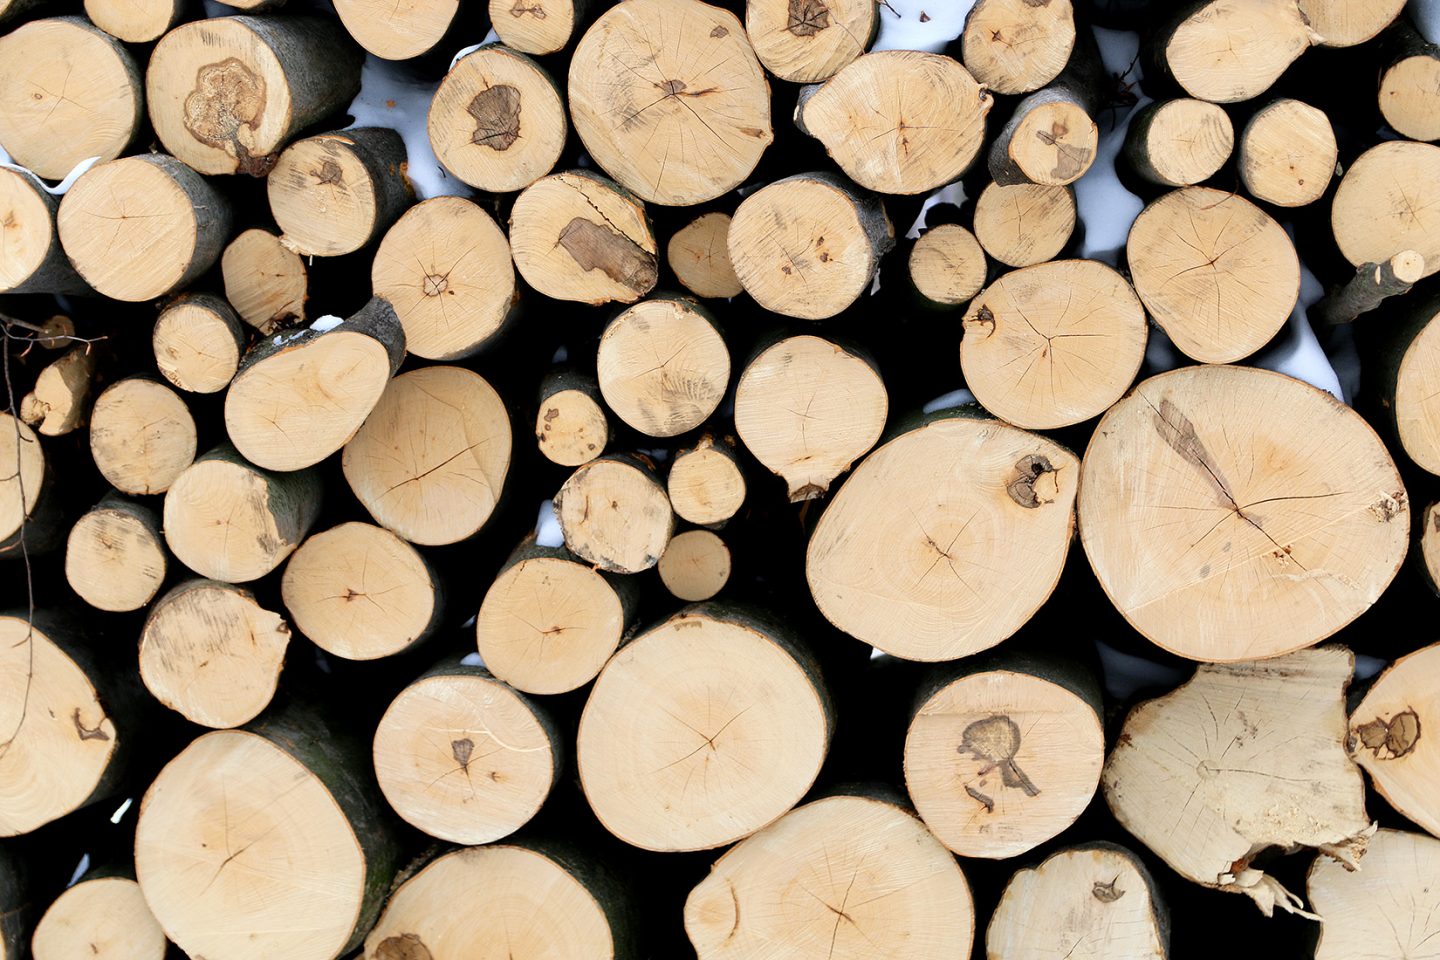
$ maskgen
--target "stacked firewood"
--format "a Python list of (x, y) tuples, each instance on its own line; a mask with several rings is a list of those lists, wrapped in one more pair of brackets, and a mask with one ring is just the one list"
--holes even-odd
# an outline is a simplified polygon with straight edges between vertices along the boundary
[(965, 959), (1212, 957), (1242, 941), (1275, 957), (1440, 957), (1440, 639), (1430, 633), (1440, 562), (1440, 96), (1440, 3), (1396, 0), (540, 0), (242, 0), (0, 0), (0, 774), (0, 960), (190, 956), (199, 960)]

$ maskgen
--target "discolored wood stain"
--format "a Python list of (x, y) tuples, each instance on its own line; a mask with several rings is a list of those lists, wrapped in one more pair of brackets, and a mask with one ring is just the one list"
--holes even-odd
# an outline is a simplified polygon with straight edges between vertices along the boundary
[(229, 58), (197, 69), (195, 86), (185, 99), (183, 111), (184, 126), (197, 140), (232, 154), (237, 158), (237, 172), (264, 177), (275, 164), (276, 157), (268, 154), (254, 155), (247, 144), (242, 141), (242, 131), (248, 127), (251, 141), (263, 118), (266, 102), (265, 80), (237, 58)]
[(657, 280), (658, 270), (656, 256), (646, 251), (628, 237), (600, 224), (582, 217), (575, 217), (559, 232), (558, 243), (584, 271), (599, 269), (614, 281), (642, 294), (652, 289)]
[(497, 151), (507, 151), (520, 137), (521, 95), (519, 89), (507, 84), (501, 84), (485, 89), (475, 96), (467, 107), (467, 111), (477, 124), (470, 141), (474, 144), (486, 146)]

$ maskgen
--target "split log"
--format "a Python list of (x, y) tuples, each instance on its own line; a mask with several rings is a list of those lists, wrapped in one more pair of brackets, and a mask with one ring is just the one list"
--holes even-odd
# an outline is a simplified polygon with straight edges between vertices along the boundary
[(120, 41), (131, 44), (147, 44), (156, 41), (180, 23), (188, 7), (186, 0), (84, 0), (85, 14), (95, 25)]
[[(1386, 122), (1402, 136), (1419, 141), (1432, 141), (1440, 139), (1440, 47), (1425, 40), (1405, 18), (1393, 24), (1386, 33), (1380, 48), (1384, 57), (1378, 93), (1379, 108)], [(1400, 7), (1398, 0), (1389, 0), (1391, 6)]]
[(1431, 833), (1440, 836), (1440, 798), (1433, 786), (1440, 766), (1440, 748), (1436, 747), (1435, 731), (1440, 730), (1440, 693), (1434, 682), (1435, 670), (1440, 667), (1440, 644), (1432, 644), (1396, 660), (1377, 679), (1351, 713), (1346, 745), (1353, 760), (1368, 773), (1376, 790), (1399, 812)]
[(77, 344), (41, 371), (31, 392), (22, 397), (19, 408), (22, 420), (35, 427), (38, 433), (47, 436), (61, 436), (74, 431), (84, 420), (88, 409), (95, 366), (95, 356), (90, 344)]
[(692, 298), (661, 295), (624, 309), (607, 325), (600, 339), (597, 354), (597, 383), (608, 408), (623, 422), (647, 436), (666, 438), (690, 431), (708, 419), (724, 397), (730, 375), (730, 358), (726, 343), (712, 314)]
[(745, 28), (758, 59), (770, 73), (781, 79), (798, 83), (824, 82), (866, 52), (878, 32), (880, 16), (879, 6), (868, 0), (746, 0)]
[(374, 0), (336, 0), (334, 9), (349, 35), (366, 51), (383, 60), (400, 61), (421, 57), (436, 50), (456, 26), (461, 5), (460, 0), (427, 0), (400, 5)]
[(1431, 298), (1418, 304), (1388, 325), (1382, 338), (1377, 389), (1383, 409), (1387, 412), (1400, 446), (1413, 463), (1432, 474), (1440, 474), (1440, 407), (1435, 401), (1440, 384), (1440, 299)]
[(625, 892), (598, 864), (569, 850), (535, 844), (506, 843), (452, 850), (406, 875), (386, 904), (385, 911), (365, 942), (364, 960), (412, 960), (473, 955), (477, 949), (502, 949), (508, 957), (581, 957), (605, 960), (630, 960), (634, 931)]
[(1103, 413), (1131, 387), (1144, 359), (1147, 337), (1146, 314), (1133, 289), (1116, 270), (1095, 260), (1067, 260), (1044, 263), (1006, 273), (973, 299), (964, 316), (960, 360), (967, 387), (989, 412), (1016, 426), (1032, 429), (1049, 429), (1078, 423)]
[(535, 426), (535, 436), (540, 452), (550, 461), (564, 466), (577, 467), (602, 455), (610, 438), (610, 426), (595, 377), (569, 370), (562, 370), (548, 374), (542, 382)]
[(574, 170), (544, 177), (525, 189), (515, 200), (510, 217), (510, 241), (516, 269), (537, 292), (554, 299), (599, 305), (613, 301), (631, 304), (654, 289), (658, 276), (657, 244), (643, 203), (613, 182), (589, 172)]
[(142, 77), (133, 57), (120, 42), (82, 17), (69, 16), (31, 21), (0, 37), (0, 140), (14, 161), (45, 179), (61, 180), (81, 161), (98, 156), (102, 162), (118, 158), (135, 137), (143, 112)]
[(166, 938), (145, 900), (137, 881), (123, 873), (99, 870), (71, 885), (47, 908), (36, 927), (32, 945), (33, 960), (72, 960), (83, 957), (93, 960), (164, 960), (167, 947)]
[(965, 65), (980, 83), (998, 94), (1021, 94), (1036, 91), (1056, 78), (1069, 61), (1076, 42), (1076, 28), (1071, 0), (978, 0), (966, 20), (961, 40)]
[(539, 706), (483, 669), (453, 660), (438, 664), (400, 692), (379, 721), (373, 744), (374, 763), (381, 791), (392, 808), (410, 824), (439, 839), (469, 845), (489, 843), (514, 833), (537, 813), (559, 778), (564, 761), (560, 738), (554, 724)]
[(387, 128), (360, 128), (308, 137), (290, 144), (279, 156), (266, 181), (271, 214), (282, 231), (281, 244), (303, 256), (337, 256), (357, 251), (379, 238), (414, 201), (414, 192), (405, 174), (406, 152), (400, 134)]
[(157, 298), (186, 286), (215, 264), (229, 235), (231, 224), (230, 204), (203, 178), (176, 159), (159, 154), (141, 154), (93, 166), (75, 182), (60, 203), (56, 223), (61, 244), (75, 269), (95, 291), (118, 300), (138, 302)]
[(60, 242), (56, 222), (58, 200), (45, 191), (38, 178), (18, 170), (0, 167), (0, 222), (7, 224), (0, 237), (0, 293), (49, 293), (70, 294), (87, 292), (90, 288), (79, 276), (65, 255)]
[(763, 349), (744, 369), (737, 384), (735, 400), (735, 428), (746, 448), (768, 469), (784, 479), (791, 502), (817, 498), (827, 492), (832, 482), (870, 449), (880, 437), (889, 412), (888, 394), (875, 364), (865, 356), (819, 337), (805, 335), (781, 340)]
[[(160, 771), (141, 803), (135, 842), (136, 873), (146, 899), (166, 934), (185, 952), (218, 960), (269, 957), (321, 960), (347, 954), (372, 926), (396, 871), (398, 853), (360, 748), (319, 716), (293, 708), (239, 730), (210, 731), (196, 739)], [(268, 895), (256, 896), (257, 883)]]
[(1323, 196), (1335, 172), (1338, 153), (1334, 132), (1325, 112), (1298, 100), (1278, 99), (1263, 107), (1253, 115), (1240, 135), (1237, 169), (1247, 190), (1258, 199), (1283, 207), (1296, 207), (1311, 203)]
[(558, 53), (570, 46), (577, 30), (591, 6), (589, 0), (489, 0), (488, 11), (491, 25), (502, 43), (513, 50), (536, 56)]
[(777, 951), (797, 960), (873, 956), (878, 948), (896, 960), (949, 960), (968, 956), (975, 925), (974, 907), (968, 883), (958, 864), (903, 805), (885, 796), (869, 796), (858, 791), (808, 802), (723, 854), (685, 901), (685, 929), (701, 960), (738, 960)]
[(1031, 266), (1053, 259), (1068, 243), (1076, 225), (1076, 204), (1073, 188), (1023, 183), (1006, 186), (992, 182), (984, 188), (977, 200), (973, 222), (975, 236), (985, 252), (1000, 263), (1013, 267)]
[(26, 884), (28, 877), (25, 861), (0, 849), (0, 960), (23, 960), (29, 944), (33, 910)]
[(1294, 246), (1282, 227), (1256, 205), (1232, 193), (1196, 185), (1170, 192), (1144, 208), (1129, 231), (1126, 253), (1134, 287), (1151, 316), (1183, 354), (1205, 363), (1229, 363), (1248, 356), (1270, 341), (1284, 325), (1298, 299), (1301, 272)]
[(1317, 38), (1315, 42), (1324, 46), (1337, 47), (1354, 46), (1372, 39), (1398, 16), (1405, 5), (1404, 0), (1299, 0), (1299, 9)]
[(1169, 77), (1191, 97), (1218, 103), (1231, 103), (1250, 99), (1263, 93), (1317, 38), (1296, 0), (1261, 2), (1254, 0), (1194, 0), (1180, 6), (1177, 13), (1155, 38), (1150, 50), (1155, 62), (1147, 72)]
[(430, 104), (427, 123), (429, 138), (437, 158), (454, 177), (483, 191), (499, 193), (521, 190), (552, 171), (564, 148), (568, 130), (566, 106), (556, 82), (546, 70), (530, 58), (499, 44), (487, 44), (459, 59), (442, 80)]
[(745, 182), (772, 141), (769, 86), (740, 21), (728, 11), (696, 0), (632, 0), (605, 10), (578, 42), (569, 66), (568, 98), (575, 129), (586, 149), (604, 171), (643, 200), (664, 205), (689, 205), (717, 198)]
[(347, 104), (359, 90), (362, 55), (339, 24), (319, 17), (293, 16), (271, 18), (240, 16), (205, 19), (185, 24), (165, 35), (152, 51), (146, 79), (146, 93), (151, 123), (167, 151), (200, 173), (266, 175), (274, 165), (280, 151), (295, 134)]
[(564, 547), (539, 546), (533, 534), (519, 544), (485, 593), (475, 624), (478, 651), (486, 666), (500, 679), (526, 693), (546, 695), (569, 692), (592, 680), (618, 647), (634, 621), (640, 598), (636, 583), (629, 578), (603, 573), (581, 562)]
[(279, 237), (267, 230), (257, 228), (244, 231), (227, 246), (221, 258), (221, 266), (226, 298), (245, 323), (270, 336), (279, 328), (305, 319), (305, 304), (308, 297), (308, 272), (303, 259), (284, 245)]
[(472, 355), (498, 339), (513, 319), (520, 297), (507, 238), (489, 214), (475, 204), (460, 197), (444, 196), (430, 199), (408, 209), (384, 235), (370, 268), (374, 295), (390, 301), (405, 331), (405, 350), (413, 355), (434, 360), (453, 360)]
[(1200, 366), (1184, 368), (1146, 380), (1102, 417), (1081, 469), (1080, 524), (1082, 544), (1102, 588), (1131, 625), (1159, 646), (1190, 659), (1225, 662), (1277, 656), (1319, 642), (1367, 610), (1394, 577), (1408, 548), (1409, 508), (1401, 478), (1379, 438), (1360, 416), (1321, 390), (1279, 374), (1248, 367)]
[(1425, 261), (1416, 251), (1406, 250), (1381, 263), (1363, 264), (1347, 284), (1338, 288), (1309, 308), (1307, 316), (1313, 324), (1331, 326), (1351, 322), (1361, 315), (1377, 308), (1386, 298), (1405, 294), (1425, 273)]
[(1168, 918), (1155, 882), (1141, 860), (1129, 850), (1112, 844), (1096, 843), (1058, 850), (1036, 866), (1019, 869), (1008, 881), (986, 931), (986, 960), (1063, 960), (1065, 950), (1074, 953), (1083, 947), (1086, 956), (1101, 960), (1166, 960), (1169, 954), (1170, 932)]
[(232, 381), (239, 367), (245, 344), (245, 336), (236, 313), (225, 300), (214, 294), (185, 294), (164, 308), (157, 319), (152, 335), (152, 345), (158, 371), (174, 386), (189, 393), (210, 394), (224, 390)]
[(143, 376), (134, 376), (119, 381), (106, 388), (96, 400), (91, 414), (90, 451), (96, 467), (108, 482), (120, 492), (137, 496), (165, 493), (195, 460), (197, 439), (195, 422), (183, 399), (173, 390), (158, 380)]
[(468, 370), (451, 366), (429, 366), (393, 378), (369, 418), (343, 450), (342, 468), (352, 491), (376, 522), (418, 545), (438, 545), (459, 542), (479, 532), (497, 507), (511, 462), (512, 428), (502, 399), (485, 379)]
[(1123, 152), (1131, 167), (1143, 178), (1160, 186), (1179, 187), (1201, 183), (1217, 173), (1229, 158), (1235, 145), (1233, 124), (1223, 107), (1203, 100), (1178, 98), (1153, 102), (1140, 109), (1128, 124)]
[(1353, 671), (1354, 657), (1344, 647), (1330, 646), (1261, 661), (1200, 665), (1192, 679), (1173, 692), (1132, 709), (1106, 765), (1103, 780), (1106, 799), (1117, 820), (1179, 874), (1203, 886), (1250, 896), (1267, 917), (1276, 907), (1305, 915), (1301, 900), (1253, 863), (1268, 848), (1314, 847), (1353, 868), (1374, 829), (1365, 813), (1363, 777), (1345, 754), (1344, 691)]
[(1068, 64), (1054, 82), (1021, 100), (991, 145), (987, 162), (993, 181), (1005, 185), (1028, 182), (1054, 186), (1069, 185), (1085, 174), (1096, 159), (1099, 131), (1095, 119), (1105, 102), (1106, 76), (1092, 32), (1087, 29), (1078, 33)]
[(131, 740), (140, 734), (133, 726), (138, 708), (121, 673), (98, 664), (74, 625), (40, 612), (29, 622), (23, 612), (0, 616), (0, 838), (25, 834), (85, 806), (112, 795), (119, 786)]
[(346, 445), (376, 407), (391, 378), (404, 360), (406, 339), (399, 320), (387, 300), (374, 298), (344, 322), (337, 319), (260, 341), (245, 355), (225, 397), (224, 420), (229, 438), (241, 455), (257, 466), (276, 471), (295, 471), (314, 465)]
[(671, 236), (666, 249), (667, 261), (677, 280), (693, 294), (706, 298), (731, 298), (742, 294), (743, 288), (730, 261), (727, 242), (732, 218), (726, 213), (712, 212), (702, 215), (678, 230)]
[(972, 661), (962, 667), (942, 672), (922, 691), (904, 743), (905, 785), (918, 813), (941, 843), (960, 856), (999, 859), (1021, 855), (1073, 825), (1095, 795), (1105, 757), (1100, 689), (1095, 677), (1078, 662), (1012, 654)]
[(745, 477), (735, 450), (733, 437), (718, 438), (712, 434), (704, 434), (694, 446), (676, 452), (667, 479), (667, 492), (677, 517), (697, 525), (711, 526), (725, 523), (739, 511), (747, 493)]
[(772, 183), (747, 196), (735, 212), (728, 238), (729, 257), (744, 290), (768, 311), (811, 320), (830, 318), (848, 308), (870, 287), (883, 255), (894, 246), (894, 229), (880, 199), (859, 192), (833, 174), (816, 172), (795, 175)]
[[(819, 772), (833, 733), (833, 715), (817, 667), (780, 625), (744, 608), (712, 604), (688, 607), (627, 643), (599, 673), (582, 714), (576, 743), (580, 782), (597, 817), (608, 830), (629, 844), (653, 851), (704, 850), (726, 845), (749, 835), (783, 815), (809, 790)], [(703, 779), (706, 789), (690, 789), (692, 780)]]
[(554, 509), (568, 550), (600, 569), (615, 573), (638, 573), (655, 566), (668, 543), (674, 529), (674, 514), (668, 497), (649, 462), (624, 454), (609, 454), (580, 466), (565, 482), (554, 499)]
[(403, 652), (423, 641), (438, 628), (443, 612), (441, 584), (432, 568), (415, 548), (388, 530), (361, 522), (347, 522), (309, 537), (290, 558), (281, 581), (282, 601), (299, 631), (321, 648), (337, 656), (353, 660), (371, 660)]
[(984, 286), (988, 268), (984, 251), (972, 232), (960, 225), (946, 223), (927, 229), (915, 242), (907, 263), (911, 281), (919, 294), (928, 304), (943, 308), (951, 308), (968, 303)]
[(1014, 633), (1042, 605), (1057, 584), (1073, 534), (1078, 457), (1045, 438), (985, 417), (973, 407), (932, 413), (873, 451), (855, 470), (824, 512), (809, 542), (805, 570), (811, 593), (822, 614), (840, 630), (893, 656), (922, 661), (952, 660), (992, 647)]
[(1369, 841), (1362, 869), (1351, 870), (1323, 855), (1316, 858), (1307, 876), (1307, 889), (1313, 908), (1322, 920), (1313, 960), (1347, 960), (1358, 957), (1388, 960), (1423, 957), (1440, 934), (1440, 861), (1440, 841), (1422, 834), (1381, 828)]
[(829, 155), (849, 178), (866, 189), (888, 194), (924, 193), (960, 178), (969, 169), (984, 143), (986, 119), (994, 100), (960, 63), (946, 56), (911, 50), (889, 50), (862, 55), (824, 83), (801, 91), (793, 119), (801, 131), (821, 141)]
[(135, 611), (147, 605), (158, 591), (167, 574), (168, 560), (157, 512), (144, 503), (112, 493), (107, 495), (77, 522), (69, 533), (65, 561), (65, 579), (80, 598), (96, 609), (114, 612)]
[(53, 488), (54, 476), (48, 465), (43, 448), (34, 431), (22, 421), (8, 413), (0, 412), (0, 559), (25, 553), (37, 553), (57, 545), (65, 537), (64, 527)]
[(666, 589), (676, 598), (686, 602), (707, 601), (719, 594), (728, 581), (732, 570), (732, 561), (729, 548), (719, 536), (710, 530), (697, 529), (683, 532), (671, 538), (658, 564), (658, 573)]
[(165, 496), (162, 524), (168, 546), (176, 558), (201, 576), (226, 582), (237, 583), (258, 579), (276, 568), (302, 542), (320, 508), (321, 481), (313, 470), (280, 474), (263, 470), (245, 461), (227, 442), (202, 455), (176, 479)]
[(1403, 141), (1384, 141), (1366, 151), (1349, 166), (1335, 192), (1331, 213), (1331, 225), (1339, 251), (1356, 267), (1367, 263), (1382, 262), (1403, 251), (1412, 249), (1424, 259), (1424, 277), (1440, 271), (1440, 146)]

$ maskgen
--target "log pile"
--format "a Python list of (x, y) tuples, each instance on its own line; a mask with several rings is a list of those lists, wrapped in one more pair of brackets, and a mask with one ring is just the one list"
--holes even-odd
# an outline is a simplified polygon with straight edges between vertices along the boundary
[(1327, 959), (1440, 957), (1440, 643), (1431, 632), (1440, 579), (1440, 2), (1389, 0), (515, 0), (0, 1), (0, 960), (549, 960), (1141, 959), (1259, 953)]

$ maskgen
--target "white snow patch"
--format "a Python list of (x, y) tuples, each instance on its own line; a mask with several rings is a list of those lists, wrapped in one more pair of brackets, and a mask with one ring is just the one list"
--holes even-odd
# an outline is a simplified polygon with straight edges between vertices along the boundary
[(112, 824), (118, 824), (133, 804), (133, 798), (126, 798), (114, 812), (109, 819)]
[(482, 659), (477, 651), (468, 654), (461, 658), (460, 663), (463, 665), (484, 667), (485, 665)]
[(82, 857), (74, 871), (67, 885), (67, 887), (76, 883), (79, 879), (90, 867), (90, 855), (86, 852)]
[(1433, 44), (1440, 44), (1440, 0), (1411, 0), (1408, 7), (1408, 11), (1418, 30), (1427, 41)]
[(883, 651), (873, 646), (869, 658), (871, 661), (878, 660), (887, 655)]
[[(1137, 58), (1140, 47), (1140, 40), (1138, 32), (1094, 27), (1093, 31), (1106, 72), (1114, 76), (1121, 76), (1128, 82), (1138, 81), (1142, 75)], [(1133, 64), (1133, 75), (1130, 76)]]
[(636, 452), (657, 462), (665, 462), (669, 457), (670, 453), (668, 449), (664, 448), (652, 448), (650, 449), (637, 449)]
[(872, 279), (872, 283), (868, 295), (873, 296), (879, 293), (881, 289), (880, 268), (878, 264), (875, 273)]
[(1359, 680), (1365, 680), (1374, 676), (1387, 666), (1387, 661), (1379, 658), (1356, 653), (1355, 658), (1354, 677)]
[(333, 315), (325, 315), (316, 319), (309, 327), (310, 330), (323, 333), (334, 329), (345, 322), (343, 318)]
[(1152, 322), (1148, 324), (1148, 336), (1144, 360), (1144, 373), (1147, 377), (1176, 368), (1184, 362), (1184, 358), (1164, 331), (1156, 324)]
[(945, 202), (959, 208), (965, 203), (966, 195), (963, 184), (957, 181), (941, 188), (926, 197), (916, 219), (904, 236), (908, 239), (918, 239), (923, 231), (928, 229), (927, 219), (929, 211), (935, 206)]
[(537, 519), (536, 532), (536, 541), (538, 546), (557, 547), (564, 545), (563, 534), (554, 511), (553, 501), (548, 499), (542, 502)]
[(563, 345), (556, 350), (552, 360), (552, 364), (559, 364), (568, 360), (568, 349)]
[(420, 201), (439, 196), (469, 196), (473, 193), (468, 186), (445, 171), (436, 157), (429, 141), (427, 122), (429, 107), (440, 84), (419, 79), (409, 74), (402, 63), (388, 61), (367, 54), (362, 71), (361, 90), (347, 110), (355, 121), (347, 128), (378, 127), (395, 130), (404, 141), (407, 157), (407, 174)]
[(928, 414), (941, 410), (976, 403), (975, 398), (972, 392), (965, 388), (961, 388), (944, 394), (931, 400), (922, 407), (922, 414)]
[(102, 159), (98, 156), (87, 158), (77, 163), (58, 184), (52, 186), (28, 168), (12, 162), (10, 155), (0, 145), (0, 168), (10, 169), (33, 177), (39, 182), (41, 189), (53, 196), (60, 196), (65, 194), (79, 177)]
[[(1275, 340), (1249, 361), (1249, 365), (1282, 373), (1301, 380), (1330, 393), (1343, 402), (1348, 402), (1335, 369), (1322, 348), (1307, 318), (1307, 310), (1323, 296), (1324, 290), (1319, 281), (1302, 262), (1300, 266), (1301, 279), (1299, 297), (1284, 330), (1278, 334)], [(1293, 236), (1293, 229), (1286, 224), (1287, 231)], [(1353, 340), (1350, 346), (1353, 352)]]
[[(1100, 260), (1113, 266), (1117, 264), (1132, 224), (1144, 206), (1142, 200), (1124, 187), (1117, 174), (1115, 165), (1124, 142), (1129, 123), (1139, 109), (1152, 101), (1141, 94), (1135, 105), (1126, 113), (1106, 110), (1100, 122), (1101, 132), (1095, 161), (1086, 173), (1074, 186), (1078, 217), (1085, 230), (1079, 253), (1080, 257)], [(1137, 84), (1142, 75), (1135, 57), (1139, 47), (1139, 33), (1096, 28), (1094, 32), (1107, 73), (1118, 76), (1126, 83)]]
[(1094, 640), (1095, 646), (1100, 657), (1106, 691), (1110, 696), (1122, 699), (1128, 698), (1140, 689), (1148, 687), (1173, 688), (1185, 679), (1184, 671), (1131, 654), (1125, 653), (1098, 640)]
[(880, 24), (877, 38), (871, 50), (913, 50), (942, 53), (948, 45), (960, 37), (967, 18), (976, 0), (880, 0), (879, 7)]

